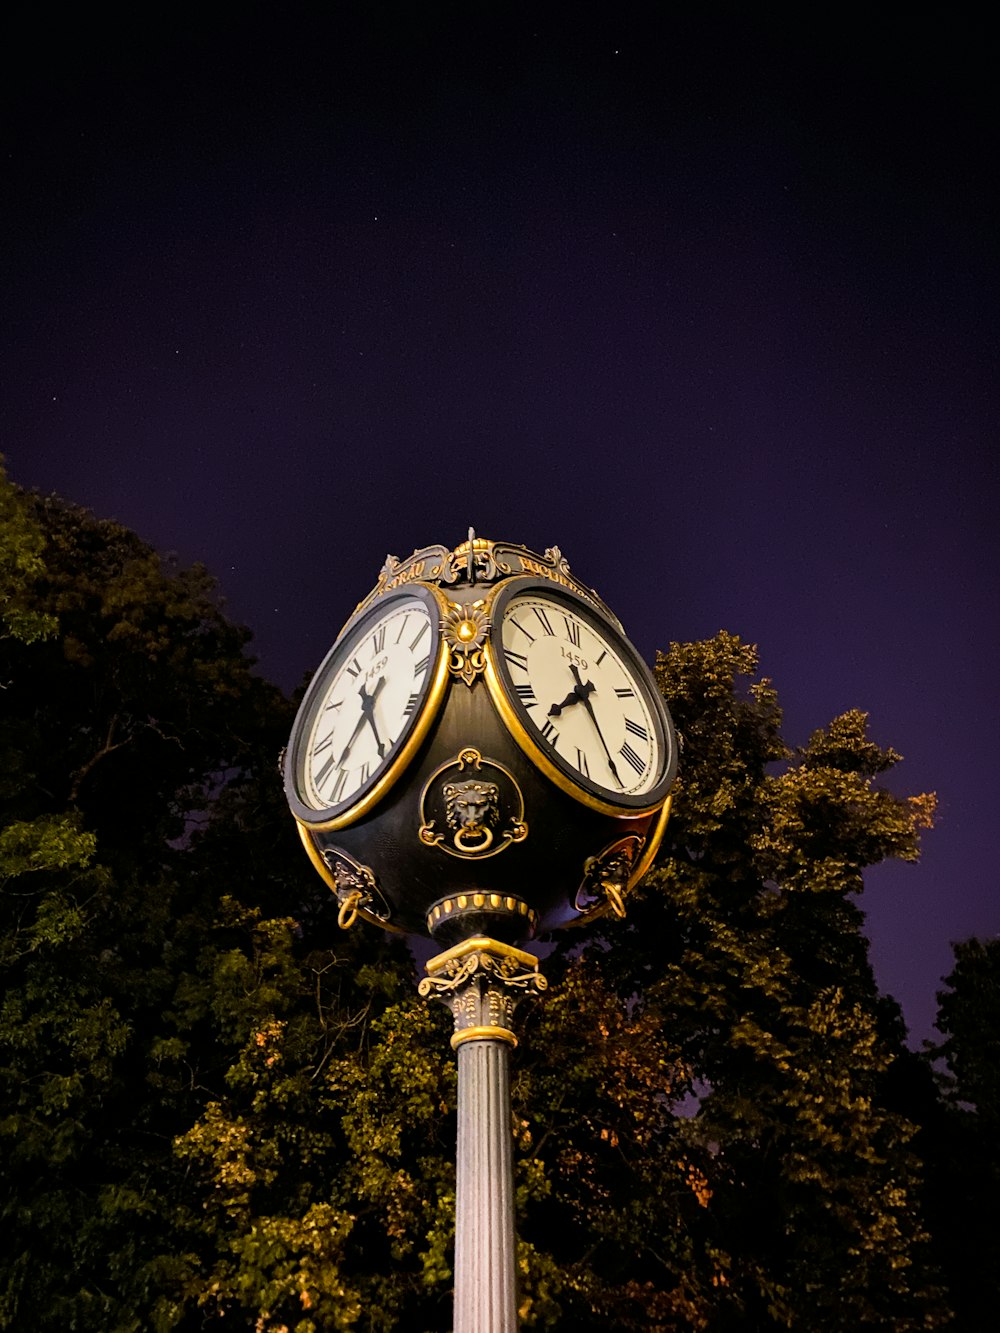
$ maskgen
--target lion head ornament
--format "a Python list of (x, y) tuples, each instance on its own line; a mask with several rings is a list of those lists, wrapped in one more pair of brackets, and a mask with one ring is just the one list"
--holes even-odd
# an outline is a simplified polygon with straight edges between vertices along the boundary
[(451, 855), (471, 858), (495, 855), (513, 843), (523, 841), (528, 835), (522, 795), (514, 777), (504, 765), (483, 756), (473, 747), (465, 747), (454, 759), (443, 765), (427, 780), (421, 795), (421, 824), (418, 837), (427, 845), (437, 847)]
[(493, 830), (500, 816), (499, 789), (496, 784), (478, 779), (470, 779), (465, 781), (449, 782), (443, 786), (448, 826), (453, 832), (453, 840), (456, 847), (463, 851), (485, 851), (493, 842)]

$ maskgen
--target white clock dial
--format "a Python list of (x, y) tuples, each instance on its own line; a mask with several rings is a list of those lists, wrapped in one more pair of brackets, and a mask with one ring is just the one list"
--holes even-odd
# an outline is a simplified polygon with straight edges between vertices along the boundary
[(582, 783), (601, 789), (611, 797), (637, 798), (653, 791), (664, 775), (663, 727), (655, 713), (650, 686), (636, 668), (623, 644), (571, 600), (529, 591), (513, 597), (504, 609), (500, 637), (506, 671), (535, 741)]
[(416, 597), (397, 600), (379, 617), (369, 619), (336, 650), (329, 674), (312, 706), (300, 762), (301, 798), (316, 811), (346, 806), (384, 770), (411, 729), (429, 684), (435, 638), (429, 606)]

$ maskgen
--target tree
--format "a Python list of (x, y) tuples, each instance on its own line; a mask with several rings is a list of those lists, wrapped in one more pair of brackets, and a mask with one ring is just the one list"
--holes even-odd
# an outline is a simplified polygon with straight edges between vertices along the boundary
[[(853, 896), (861, 890), (863, 868), (889, 856), (913, 859), (933, 809), (933, 798), (896, 799), (877, 781), (899, 758), (868, 739), (864, 714), (848, 712), (792, 754), (780, 739), (780, 709), (771, 683), (756, 679), (756, 652), (722, 633), (709, 643), (675, 646), (658, 661), (658, 676), (684, 741), (674, 811), (663, 853), (623, 923), (599, 922), (579, 957), (559, 963), (585, 991), (596, 982), (604, 997), (572, 1048), (540, 1011), (534, 1020), (545, 1033), (545, 1053), (520, 1061), (521, 1114), (535, 1143), (547, 1145), (531, 1159), (544, 1223), (536, 1228), (529, 1208), (524, 1235), (553, 1237), (544, 1286), (573, 1327), (698, 1328), (924, 1328), (948, 1317), (927, 1262), (912, 1126), (884, 1103), (884, 1078), (893, 1061), (893, 1006), (879, 1001)], [(616, 1034), (627, 1027), (636, 1035), (626, 1043), (633, 1095), (614, 1089)], [(596, 1081), (577, 1104), (566, 1071), (589, 1069)]]
[(2, 1217), (11, 1234), (0, 1292), (0, 1326), (142, 1327), (133, 1310), (145, 1224), (157, 1211), (157, 1170), (171, 1158), (171, 1139), (197, 1114), (199, 1096), (151, 1097), (147, 1078), (160, 1016), (176, 982), (178, 940), (200, 937), (208, 903), (191, 901), (182, 869), (190, 827), (210, 805), (226, 777), (276, 745), (287, 711), (277, 692), (253, 675), (244, 648), (248, 635), (223, 617), (211, 581), (202, 569), (183, 570), (161, 558), (132, 533), (56, 499), (26, 495), (1, 480), (0, 507), (6, 518), (2, 572), (6, 634), (0, 643), (2, 785), (0, 789), (0, 956), (5, 981), (0, 1017), (0, 1133), (3, 1137)]
[[(0, 942), (5, 972), (0, 1027), (0, 1132), (4, 1137), (0, 1212), (9, 1235), (0, 1284), (0, 1326), (125, 1331), (211, 1325), (308, 1328), (352, 1326), (362, 1299), (381, 1300), (388, 1311), (405, 1299), (405, 1283), (388, 1266), (416, 1248), (409, 1200), (418, 1199), (389, 1141), (384, 1160), (351, 1174), (352, 1142), (364, 1139), (365, 1099), (378, 1062), (367, 1057), (382, 1012), (411, 994), (413, 963), (402, 941), (338, 931), (335, 902), (304, 859), (283, 801), (274, 761), (291, 723), (291, 706), (252, 672), (245, 631), (226, 620), (207, 574), (163, 560), (134, 534), (56, 499), (23, 494), (4, 482), (0, 496), (22, 555), (6, 563), (10, 634), (2, 643), (4, 781), (0, 849)], [(391, 1091), (407, 1148), (420, 1133), (395, 1084)], [(434, 1084), (454, 1078), (446, 1040), (431, 1065)], [(397, 1022), (436, 1030), (444, 1019), (417, 1009)], [(384, 1045), (399, 1048), (390, 1023)]]
[[(26, 496), (5, 485), (0, 494), (13, 534), (0, 567), (10, 611), (0, 667), (4, 698), (0, 924), (6, 986), (0, 1017), (0, 1130), (4, 1135), (2, 1215), (12, 1234), (0, 1289), (0, 1325), (103, 1331), (254, 1327), (261, 1332), (450, 1327), (455, 1079), (445, 1011), (416, 999), (414, 966), (402, 940), (366, 928), (339, 932), (334, 901), (297, 846), (273, 762), (291, 722), (290, 706), (252, 672), (246, 632), (227, 622), (207, 574), (163, 561), (133, 534), (57, 500)], [(706, 643), (673, 647), (656, 669), (685, 742), (674, 812), (662, 854), (621, 921), (605, 920), (549, 940), (547, 997), (525, 1013), (513, 1071), (524, 1323), (541, 1329), (932, 1329), (947, 1317), (925, 1255), (913, 1130), (890, 1095), (901, 1029), (898, 1011), (876, 991), (855, 902), (866, 866), (890, 856), (913, 859), (933, 801), (893, 797), (881, 783), (899, 758), (870, 741), (863, 713), (845, 713), (795, 753), (783, 743), (776, 691), (757, 675), (756, 652), (725, 633)]]
[(928, 1210), (935, 1241), (935, 1253), (947, 1277), (959, 1328), (989, 1328), (1000, 1302), (1000, 1230), (996, 1223), (996, 1201), (1000, 1188), (1000, 962), (1000, 939), (972, 939), (954, 945), (955, 964), (940, 993), (937, 1026), (944, 1040), (927, 1051), (942, 1096), (938, 1104), (928, 1106), (921, 1134), (921, 1147), (928, 1165)]
[[(898, 1010), (878, 997), (855, 904), (865, 866), (891, 855), (912, 859), (933, 802), (892, 797), (878, 781), (898, 758), (869, 740), (863, 714), (847, 713), (793, 755), (780, 739), (780, 712), (770, 683), (754, 680), (756, 653), (729, 635), (675, 649), (659, 662), (659, 675), (684, 736), (684, 759), (668, 846), (623, 923), (603, 920), (583, 934), (557, 937), (544, 965), (553, 987), (523, 1020), (514, 1083), (524, 1320), (527, 1326), (625, 1329), (932, 1328), (948, 1317), (927, 1258), (911, 1125), (890, 1105), (886, 1089), (900, 1036)], [(358, 1307), (335, 1306), (347, 1326), (448, 1328), (453, 1079), (443, 1023), (411, 996), (412, 979), (394, 974), (390, 1004), (374, 1022), (357, 1024), (357, 1050), (329, 1059), (316, 1076), (315, 1054), (295, 1053), (283, 1027), (251, 1035), (247, 1058), (258, 1074), (231, 1073), (227, 1096), (183, 1143), (201, 1162), (203, 1199), (245, 1168), (245, 1143), (276, 1144), (288, 1124), (260, 1068), (260, 1051), (298, 1079), (297, 1115), (311, 1097), (313, 1133), (321, 1122), (326, 1199), (345, 1220), (339, 1272), (349, 1276)], [(241, 1234), (256, 1236), (269, 1226), (268, 1189), (248, 1191)], [(292, 1327), (290, 1269), (279, 1309), (270, 1304), (264, 1328)], [(235, 1269), (204, 1271), (200, 1281), (236, 1290)], [(332, 1295), (313, 1285), (310, 1303)], [(369, 987), (381, 973), (360, 972)]]

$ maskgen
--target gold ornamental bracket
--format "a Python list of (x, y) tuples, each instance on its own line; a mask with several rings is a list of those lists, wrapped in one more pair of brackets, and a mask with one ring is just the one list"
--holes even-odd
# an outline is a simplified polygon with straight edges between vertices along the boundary
[(389, 909), (381, 893), (375, 872), (339, 848), (329, 848), (321, 852), (307, 827), (297, 822), (299, 836), (307, 855), (320, 876), (336, 896), (339, 904), (338, 925), (343, 929), (349, 929), (358, 917), (393, 934), (405, 934), (403, 930), (389, 920)]
[(538, 960), (534, 955), (485, 936), (475, 936), (432, 958), (425, 964), (428, 975), (419, 983), (418, 992), (422, 998), (436, 997), (451, 1009), (456, 1026), (450, 1043), (454, 1050), (468, 1041), (491, 1040), (517, 1046), (517, 1039), (512, 1029), (513, 1009), (526, 997), (542, 993), (548, 986), (548, 980), (540, 973)]
[(448, 667), (451, 673), (464, 681), (470, 688), (486, 668), (483, 646), (490, 627), (490, 618), (484, 607), (484, 599), (478, 599), (470, 604), (450, 603), (441, 624), (442, 634), (449, 651)]
[(587, 924), (610, 913), (622, 920), (627, 914), (627, 895), (640, 881), (651, 867), (662, 842), (670, 815), (672, 796), (667, 796), (654, 824), (644, 838), (628, 835), (585, 862), (582, 879), (573, 904), (580, 915), (565, 924), (571, 928)]

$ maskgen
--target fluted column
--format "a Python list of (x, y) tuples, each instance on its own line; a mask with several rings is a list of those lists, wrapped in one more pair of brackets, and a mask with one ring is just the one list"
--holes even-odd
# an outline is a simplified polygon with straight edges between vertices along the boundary
[(515, 1333), (517, 1326), (517, 1295), (509, 1067), (509, 1051), (517, 1042), (511, 1025), (514, 1006), (527, 994), (541, 992), (548, 985), (532, 955), (485, 937), (475, 937), (430, 960), (419, 988), (422, 996), (435, 995), (450, 1006), (456, 1022), (451, 1043), (458, 1057), (458, 1109), (454, 1333)]

